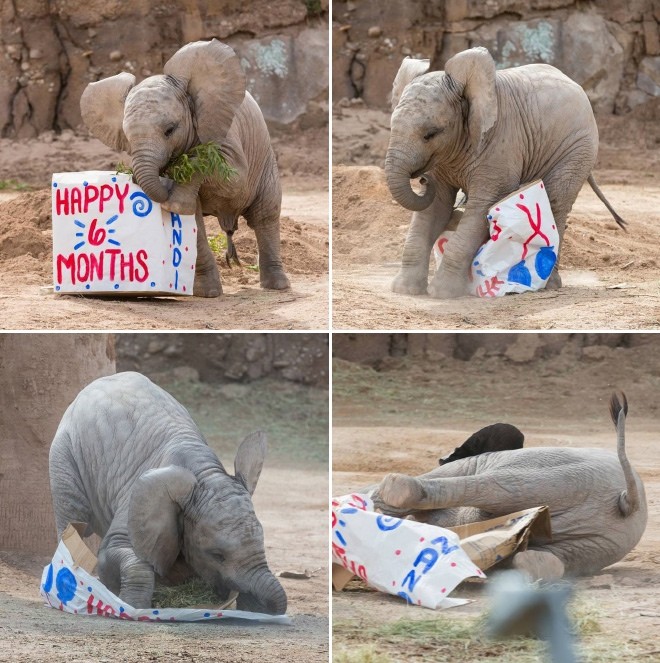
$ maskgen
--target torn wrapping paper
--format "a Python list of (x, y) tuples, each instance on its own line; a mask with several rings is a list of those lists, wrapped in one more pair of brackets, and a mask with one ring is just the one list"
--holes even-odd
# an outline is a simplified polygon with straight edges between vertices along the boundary
[[(490, 238), (477, 252), (472, 262), (470, 274), (469, 293), (481, 297), (498, 297), (508, 293), (518, 293), (539, 290), (545, 287), (557, 260), (559, 236), (545, 188), (542, 180), (537, 180), (515, 191), (490, 209), (487, 216)], [(442, 233), (435, 243), (433, 250), (437, 268), (441, 264), (446, 244), (454, 232), (450, 230)]]
[(238, 610), (232, 610), (204, 608), (182, 608), (138, 609), (127, 604), (105, 587), (98, 578), (91, 574), (96, 564), (96, 558), (82, 540), (76, 527), (70, 524), (63, 534), (50, 564), (43, 569), (40, 591), (47, 605), (69, 613), (81, 615), (94, 615), (134, 621), (165, 622), (187, 622), (216, 620), (232, 618), (264, 623), (291, 624), (291, 619), (285, 615), (270, 615)]
[(460, 547), (458, 536), (451, 531), (427, 524), (383, 515), (373, 511), (373, 503), (367, 495), (353, 494), (334, 499), (332, 503), (332, 560), (352, 574), (359, 576), (368, 585), (384, 592), (399, 596), (409, 603), (431, 608), (445, 608), (462, 604), (467, 601), (448, 597), (454, 588), (470, 576), (484, 577), (483, 572), (474, 564)]
[(159, 203), (152, 201), (132, 179), (130, 175), (105, 170), (73, 173), (55, 173), (52, 180), (53, 275), (55, 292), (124, 295), (192, 295), (197, 251), (197, 230), (194, 215), (180, 215), (164, 211)]

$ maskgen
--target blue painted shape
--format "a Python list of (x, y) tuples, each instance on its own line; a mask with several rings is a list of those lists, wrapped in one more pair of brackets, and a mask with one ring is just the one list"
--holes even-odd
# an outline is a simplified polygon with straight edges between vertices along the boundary
[(75, 235), (77, 237), (83, 237), (84, 235), (84, 233), (80, 232), (76, 232)]
[(540, 278), (544, 279), (548, 279), (557, 261), (557, 256), (552, 246), (547, 247), (542, 247), (537, 254), (535, 260), (535, 269)]
[(58, 573), (56, 578), (57, 598), (65, 605), (75, 596), (77, 585), (76, 579), (73, 573), (67, 567), (63, 567)]
[(79, 227), (83, 228), (87, 227), (85, 226), (87, 225), (78, 220), (74, 220), (74, 224)]
[(210, 617), (210, 613), (206, 612), (205, 614), (204, 612), (204, 617), (208, 617), (206, 618)]
[(150, 284), (151, 287), (155, 287), (156, 283), (152, 281)]
[(337, 532), (336, 530), (335, 535), (342, 545), (344, 546), (346, 545), (346, 541), (342, 534), (338, 531)]
[(153, 207), (153, 204), (150, 198), (142, 192), (137, 191), (130, 195), (130, 199), (133, 203), (132, 209), (134, 214), (139, 217), (146, 217), (151, 211)]
[(524, 260), (511, 267), (507, 277), (508, 282), (519, 283), (530, 288), (531, 284), (531, 274), (525, 264)]
[(121, 246), (121, 244), (119, 241), (112, 239), (108, 239), (108, 243), (118, 246)]
[(115, 284), (114, 287), (114, 289), (119, 289), (120, 285), (119, 287), (119, 284)]
[(398, 518), (383, 515), (379, 515), (376, 521), (378, 528), (382, 531), (388, 531), (393, 530), (399, 527), (404, 521)]
[(44, 582), (43, 588), (46, 593), (48, 593), (51, 591), (53, 583), (53, 566), (51, 563), (48, 568), (48, 571), (45, 583)]
[(74, 250), (76, 250), (80, 248), (85, 245), (86, 242), (85, 241), (81, 241), (74, 246)]
[(158, 615), (159, 614), (159, 610), (154, 610), (152, 611), (154, 615)]
[(116, 229), (110, 228), (109, 230), (108, 228), (108, 233), (110, 234), (114, 234), (116, 231)]
[(116, 182), (117, 180), (117, 178), (116, 177), (112, 177), (111, 180), (112, 182)]
[(109, 225), (113, 223), (118, 219), (118, 215), (113, 215), (111, 218), (106, 221), (106, 225)]
[(89, 285), (91, 284), (87, 284), (86, 283), (85, 288), (89, 290), (91, 286)]
[(57, 188), (58, 184), (57, 183), (53, 183), (53, 187), (56, 188)]
[(84, 181), (83, 184), (84, 187), (87, 187), (88, 186), (88, 182), (86, 181)]
[(121, 614), (122, 613), (125, 611), (125, 610), (123, 606), (120, 606), (119, 610)]
[(55, 287), (56, 291), (59, 291), (61, 289), (59, 285)]
[(88, 586), (87, 589), (91, 594), (92, 591), (92, 587), (90, 586)]

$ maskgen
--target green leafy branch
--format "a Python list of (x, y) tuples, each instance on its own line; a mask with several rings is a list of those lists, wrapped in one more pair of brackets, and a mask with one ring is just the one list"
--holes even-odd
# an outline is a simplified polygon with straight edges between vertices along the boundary
[[(161, 174), (179, 184), (188, 184), (196, 174), (200, 174), (205, 179), (211, 177), (217, 177), (229, 182), (237, 173), (236, 169), (229, 165), (226, 159), (214, 142), (199, 144), (188, 152), (184, 153), (168, 162)], [(120, 162), (117, 166), (117, 173), (133, 174), (132, 169)]]

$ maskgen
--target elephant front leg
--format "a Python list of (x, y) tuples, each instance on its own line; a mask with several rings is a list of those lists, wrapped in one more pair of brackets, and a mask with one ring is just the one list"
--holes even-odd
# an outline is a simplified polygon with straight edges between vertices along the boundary
[(455, 233), (448, 241), (440, 268), (436, 272), (429, 287), (429, 293), (432, 297), (440, 299), (447, 299), (459, 297), (468, 294), (469, 272), (472, 261), (479, 248), (488, 238), (488, 225), (486, 219), (488, 206), (468, 203), (465, 212)]
[(161, 204), (162, 208), (173, 213), (186, 215), (195, 214), (197, 205), (199, 191), (203, 178), (201, 175), (197, 174), (192, 177), (191, 183), (183, 184), (174, 183), (170, 191), (168, 199)]
[(434, 242), (447, 226), (451, 217), (456, 191), (447, 187), (438, 186), (436, 197), (430, 207), (420, 212), (413, 213), (411, 224), (404, 245), (401, 268), (392, 284), (392, 291), (401, 294), (414, 295), (427, 294), (429, 263)]
[(197, 255), (195, 276), (193, 290), (194, 296), (211, 298), (220, 296), (222, 293), (222, 287), (219, 273), (215, 257), (208, 244), (202, 211), (201, 204), (198, 200), (195, 212), (197, 232)]
[(99, 577), (102, 583), (123, 601), (134, 608), (150, 608), (151, 604), (155, 581), (153, 568), (147, 563), (138, 558), (128, 542), (118, 542), (116, 536), (104, 539), (99, 550), (98, 561), (98, 567)]

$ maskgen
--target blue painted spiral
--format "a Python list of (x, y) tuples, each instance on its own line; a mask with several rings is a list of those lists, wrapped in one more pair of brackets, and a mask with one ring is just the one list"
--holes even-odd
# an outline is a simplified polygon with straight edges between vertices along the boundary
[(133, 213), (139, 217), (146, 217), (151, 211), (153, 207), (153, 204), (151, 200), (144, 192), (137, 191), (130, 195), (130, 200), (133, 201)]

